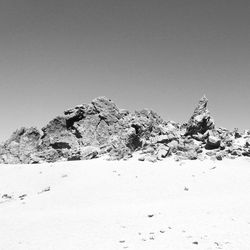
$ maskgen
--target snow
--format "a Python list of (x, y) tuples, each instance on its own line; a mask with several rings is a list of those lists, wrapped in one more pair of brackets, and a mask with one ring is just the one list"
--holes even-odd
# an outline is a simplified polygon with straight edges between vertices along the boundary
[(106, 161), (102, 159), (34, 165), (0, 165), (0, 250), (22, 249), (27, 250), (51, 249), (117, 250), (122, 249), (147, 250), (225, 249), (250, 250), (250, 159), (242, 158), (233, 160), (213, 161), (209, 160), (201, 161), (186, 161), (176, 162), (171, 158), (156, 163), (140, 162), (133, 158), (127, 161)]

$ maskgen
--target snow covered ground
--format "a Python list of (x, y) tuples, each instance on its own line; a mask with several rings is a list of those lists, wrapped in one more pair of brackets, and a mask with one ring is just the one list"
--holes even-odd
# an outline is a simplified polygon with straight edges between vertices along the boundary
[(69, 249), (84, 250), (111, 250), (115, 249), (152, 250), (225, 249), (246, 250), (250, 249), (250, 159), (243, 159), (215, 161), (189, 161), (175, 162), (172, 158), (156, 163), (140, 162), (135, 159), (111, 162), (100, 159), (85, 161), (65, 162), (52, 164), (30, 165), (0, 165), (0, 250), (20, 249), (27, 250), (55, 250)]

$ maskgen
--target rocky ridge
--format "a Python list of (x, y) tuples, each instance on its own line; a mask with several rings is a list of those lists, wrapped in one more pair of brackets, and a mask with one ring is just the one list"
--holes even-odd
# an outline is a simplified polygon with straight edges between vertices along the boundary
[(237, 129), (230, 131), (224, 128), (216, 127), (214, 121), (207, 108), (208, 101), (206, 97), (202, 97), (189, 121), (185, 124), (181, 124), (170, 121), (165, 121), (157, 114), (154, 111), (146, 109), (140, 111), (130, 112), (126, 110), (118, 108), (113, 101), (105, 97), (99, 97), (95, 99), (89, 104), (83, 104), (71, 109), (65, 111), (63, 115), (57, 117), (51, 121), (43, 128), (41, 132), (35, 128), (21, 128), (14, 132), (9, 139), (0, 145), (0, 163), (9, 164), (53, 162), (59, 161), (92, 159), (106, 155), (108, 160), (114, 160), (127, 159), (133, 156), (134, 151), (139, 153), (138, 160), (142, 161), (147, 160), (153, 162), (160, 160), (166, 157), (173, 156), (177, 161), (182, 160), (189, 159), (193, 160), (198, 159), (202, 160), (208, 158), (220, 160), (226, 157), (232, 159), (242, 156), (246, 156), (250, 157), (250, 131), (246, 130), (241, 134)]

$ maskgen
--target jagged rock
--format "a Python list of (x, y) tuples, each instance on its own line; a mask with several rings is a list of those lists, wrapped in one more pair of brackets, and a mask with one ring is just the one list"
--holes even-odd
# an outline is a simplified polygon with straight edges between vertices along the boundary
[[(172, 121), (165, 122), (158, 114), (151, 110), (145, 109), (131, 113), (125, 109), (120, 109), (109, 99), (105, 97), (98, 97), (89, 104), (82, 104), (65, 111), (63, 116), (58, 116), (42, 128), (42, 136), (37, 129), (33, 128), (28, 129), (22, 128), (13, 133), (9, 140), (0, 145), (0, 163), (29, 163), (50, 162), (70, 160), (90, 159), (104, 155), (108, 155), (110, 160), (117, 160), (130, 158), (134, 152), (138, 151), (141, 155), (138, 160), (148, 160), (152, 162), (159, 160), (171, 155), (175, 155), (177, 160), (186, 159), (203, 159), (208, 156), (219, 160), (225, 157), (235, 158), (241, 156), (250, 156), (250, 133), (248, 130), (241, 134), (236, 128), (233, 132), (223, 128), (215, 128), (214, 123), (207, 108), (207, 100), (205, 96), (201, 99), (192, 116), (187, 124), (179, 124)], [(208, 153), (205, 149), (209, 149)]]
[(87, 159), (92, 159), (97, 157), (99, 153), (99, 149), (96, 147), (90, 146), (85, 147), (81, 148), (80, 152), (81, 158), (82, 159), (86, 160)]
[(175, 140), (171, 141), (171, 142), (167, 144), (170, 149), (171, 152), (175, 152), (177, 150), (178, 146), (178, 144), (179, 144), (177, 140)]
[(247, 139), (245, 143), (245, 147), (249, 147), (250, 149), (250, 139)]
[(180, 141), (177, 146), (177, 151), (183, 152), (194, 151), (198, 151), (200, 148), (201, 143), (193, 139), (187, 138), (183, 140), (180, 140)]
[(0, 157), (4, 163), (14, 164), (21, 163), (30, 163), (30, 155), (33, 153), (38, 151), (38, 149), (40, 142), (40, 132), (35, 128), (25, 128), (23, 127), (13, 133), (9, 140), (8, 140), (2, 145), (2, 149), (0, 153)]
[(220, 139), (220, 138), (211, 135), (211, 136), (208, 137), (207, 142), (205, 148), (209, 150), (214, 149), (216, 149), (220, 147), (221, 140)]
[[(60, 160), (62, 160), (62, 156), (58, 153), (58, 151), (52, 148), (47, 148), (40, 151), (39, 151), (31, 155), (31, 162), (29, 163), (35, 163), (52, 162), (56, 162)], [(66, 160), (65, 158), (64, 160)]]
[(214, 129), (214, 122), (207, 108), (208, 99), (204, 96), (200, 100), (197, 107), (195, 108), (194, 112), (187, 125), (186, 130), (186, 135), (191, 135), (196, 134), (198, 133), (203, 134), (208, 130)]
[(193, 150), (188, 150), (190, 151), (186, 151), (182, 152), (180, 151), (175, 154), (178, 156), (179, 160), (194, 160), (198, 159), (198, 155), (197, 151)]
[(242, 151), (242, 155), (245, 156), (250, 157), (250, 149), (245, 149)]
[(226, 152), (222, 150), (223, 151), (216, 152), (215, 156), (217, 160), (223, 160), (224, 156), (225, 158), (227, 154)]
[(240, 133), (238, 128), (235, 128), (233, 132), (234, 134), (235, 139), (240, 138), (242, 137)]
[(108, 160), (120, 160), (124, 158), (129, 158), (131, 155), (131, 151), (126, 147), (120, 147), (118, 148), (114, 148), (109, 152), (109, 156)]
[(249, 129), (245, 129), (243, 132), (243, 136), (245, 137), (249, 137), (250, 135), (250, 130)]
[(154, 143), (164, 143), (166, 144), (172, 141), (172, 140), (176, 140), (178, 137), (177, 135), (173, 133), (168, 133), (170, 134), (160, 135), (156, 136), (154, 139)]
[(149, 145), (149, 146), (143, 149), (142, 150), (143, 153), (146, 154), (154, 154), (155, 150), (156, 150), (154, 146), (153, 145)]
[(153, 163), (156, 162), (157, 162), (157, 156), (152, 155), (150, 156), (145, 157), (145, 160)]
[(99, 115), (99, 117), (109, 124), (110, 125), (117, 122), (121, 117), (119, 110), (112, 100), (108, 99), (105, 97), (98, 97), (92, 101), (92, 104)]
[(221, 154), (216, 154), (216, 159), (221, 161), (223, 158)]
[[(76, 137), (67, 127), (67, 122), (65, 117), (57, 117), (48, 123), (49, 124), (42, 129), (43, 133), (41, 146), (39, 155), (44, 155), (41, 160), (48, 159), (49, 162), (74, 158), (76, 154), (79, 154), (80, 146), (78, 141)], [(53, 158), (52, 156), (52, 152), (56, 152)]]
[(157, 153), (157, 159), (159, 159), (166, 158), (170, 153), (170, 148), (164, 147), (166, 148), (160, 148)]
[(237, 156), (242, 156), (242, 150), (239, 148), (232, 148), (229, 152), (232, 154), (230, 155)]

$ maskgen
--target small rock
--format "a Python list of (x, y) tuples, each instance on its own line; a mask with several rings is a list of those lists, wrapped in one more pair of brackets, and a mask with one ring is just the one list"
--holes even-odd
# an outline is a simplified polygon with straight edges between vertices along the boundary
[(43, 191), (38, 192), (38, 194), (42, 194), (41, 193), (50, 191), (50, 187), (48, 187), (42, 190)]
[(216, 159), (221, 161), (223, 158), (221, 154), (216, 154)]
[(28, 194), (24, 194), (19, 196), (20, 200), (23, 200), (27, 195)]
[(145, 161), (145, 156), (139, 156), (138, 159), (140, 161)]
[(157, 158), (154, 156), (149, 156), (145, 159), (148, 161), (153, 163), (157, 162)]
[(7, 194), (3, 194), (2, 197), (3, 198), (8, 199), (12, 199), (12, 196), (11, 196)]

